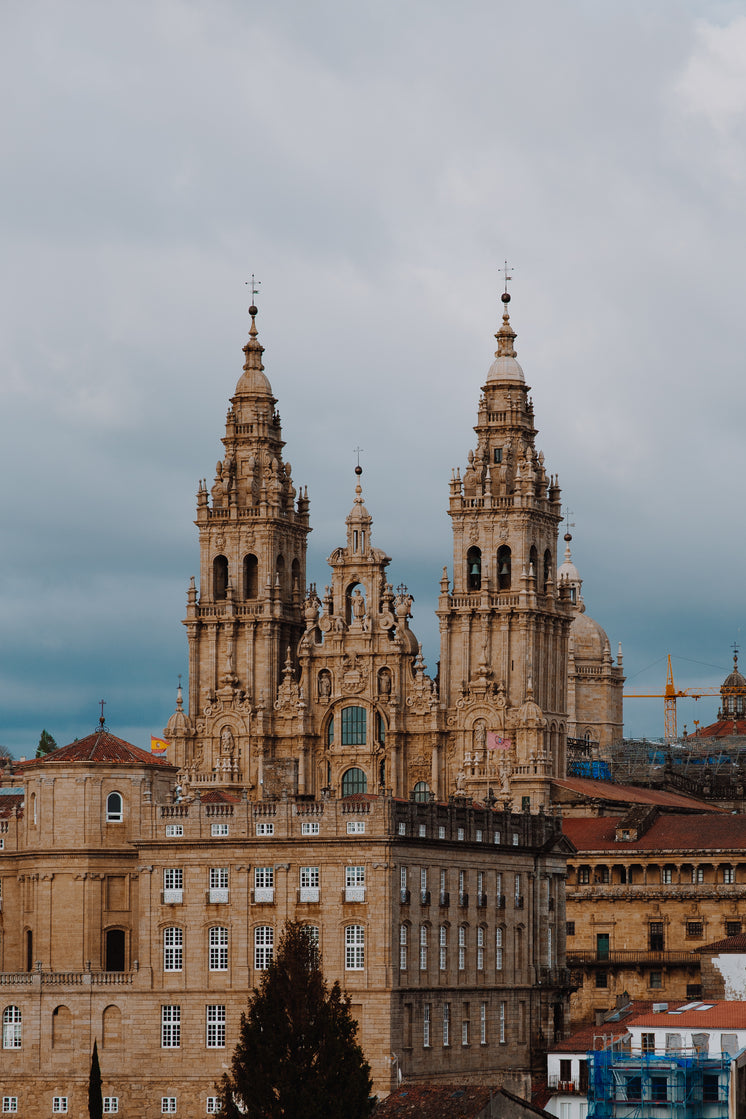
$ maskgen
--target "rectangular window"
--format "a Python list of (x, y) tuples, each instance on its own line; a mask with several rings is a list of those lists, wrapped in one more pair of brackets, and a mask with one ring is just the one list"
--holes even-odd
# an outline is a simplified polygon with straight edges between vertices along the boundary
[(506, 1037), (505, 1026), (506, 1028), (506, 1003), (501, 1001), (499, 1008), (499, 1039), (500, 1043), (505, 1043)]
[(566, 921), (566, 933), (567, 937), (575, 935), (575, 921)]
[(722, 879), (724, 884), (731, 884), (735, 883), (735, 869), (731, 866), (724, 866), (722, 873)]
[(512, 833), (512, 845), (514, 846), (518, 846), (519, 844), (519, 837), (518, 833), (513, 832), (515, 833)]
[(431, 1043), (430, 1038), (431, 1010), (431, 1004), (425, 1002), (423, 1010), (423, 1047), (429, 1048)]
[(590, 884), (590, 866), (582, 866), (578, 868), (578, 885), (586, 885)]
[(726, 937), (740, 935), (742, 928), (741, 921), (725, 921), (725, 929)]
[(224, 1005), (206, 1005), (206, 1048), (224, 1048), (226, 1037), (226, 1011)]
[(686, 934), (687, 938), (694, 938), (701, 939), (704, 934), (704, 926), (702, 921), (687, 921), (686, 926)]
[(650, 971), (649, 984), (650, 988), (658, 989), (662, 989), (663, 985), (662, 976), (662, 971)]
[(450, 1003), (444, 1003), (442, 1017), (442, 1026), (443, 1046), (447, 1048), (450, 1044)]
[(480, 1045), (487, 1045), (487, 1002), (481, 1002), (480, 1007)]
[(169, 927), (164, 930), (164, 955), (163, 970), (169, 972), (178, 972), (182, 970), (183, 960), (183, 930), (178, 927)]
[(165, 828), (165, 833), (166, 837), (181, 837), (184, 833), (183, 824), (168, 824)]
[(514, 895), (517, 900), (521, 895), (521, 877), (520, 873), (515, 873), (515, 890)]
[(265, 970), (273, 960), (274, 929), (270, 926), (260, 926), (255, 929), (254, 936), (254, 966), (256, 970)]
[(446, 839), (446, 829), (444, 825), (439, 825), (438, 830), (438, 839)]
[(22, 1013), (20, 1007), (11, 1005), (5, 1008), (3, 1015), (3, 1049), (20, 1049), (22, 1046)]
[(274, 822), (257, 822), (255, 826), (255, 834), (258, 836), (274, 836)]
[(643, 1053), (650, 1054), (655, 1053), (655, 1034), (643, 1032), (641, 1035), (641, 1048)]
[(274, 866), (254, 867), (254, 897), (255, 903), (270, 903), (274, 901)]
[(161, 1097), (161, 1114), (175, 1114), (177, 1110), (177, 1097)]
[(164, 904), (179, 904), (183, 902), (183, 872), (182, 868), (164, 868), (163, 875), (163, 900)]
[(401, 836), (406, 836), (406, 822), (399, 822), (398, 827), (398, 834)]
[(161, 1048), (180, 1048), (181, 1024), (181, 1007), (178, 1005), (163, 1005), (161, 1008)]
[(601, 989), (606, 989), (608, 986), (608, 972), (600, 970), (595, 973), (595, 987)]
[(665, 945), (664, 922), (655, 921), (651, 921), (649, 927), (649, 947), (650, 951), (659, 952), (665, 950)]
[(341, 729), (342, 738), (341, 745), (366, 745), (366, 709), (358, 706), (342, 708)]
[(105, 1096), (103, 1099), (103, 1114), (114, 1114), (119, 1112), (119, 1101), (118, 1097), (110, 1096)]
[(461, 1044), (465, 1047), (470, 1045), (470, 1023), (468, 1019), (462, 1019), (462, 1031)]
[(495, 831), (493, 835), (493, 840), (494, 844), (499, 845), (501, 842), (501, 831)]
[(64, 1096), (54, 1096), (52, 1109), (53, 1113), (68, 1113), (68, 1097)]
[(475, 840), (479, 843), (483, 842), (483, 831), (480, 829), (476, 829)]
[(484, 969), (484, 928), (480, 926), (477, 930), (477, 970), (480, 971)]
[(699, 884), (704, 882), (704, 867), (692, 867), (691, 872), (691, 880), (692, 884)]
[(229, 885), (228, 868), (224, 867), (211, 867), (209, 874), (209, 900), (211, 904), (226, 904), (229, 900)]
[(441, 971), (445, 971), (447, 966), (447, 926), (440, 926), (439, 933), (439, 968)]
[(4, 1096), (3, 1098), (2, 1109), (3, 1113), (17, 1113), (18, 1109), (18, 1097), (14, 1096)]
[(503, 929), (498, 927), (496, 930), (496, 955), (495, 966), (497, 971), (501, 971), (503, 967)]
[(651, 1098), (653, 1102), (666, 1102), (668, 1097), (668, 1084), (666, 1076), (653, 1075), (650, 1079), (651, 1093)]
[(425, 824), (419, 824), (419, 837), (426, 838), (427, 833), (427, 829)]
[(299, 900), (303, 903), (318, 903), (320, 896), (320, 881), (319, 868), (316, 866), (302, 866), (300, 869), (300, 895)]
[[(320, 835), (320, 824), (317, 822), (302, 822), (301, 827), (301, 831), (302, 835)], [(208, 1097), (212, 1099), (217, 1097)]]
[(400, 970), (407, 970), (407, 950), (408, 928), (406, 924), (402, 924), (400, 927)]
[(345, 902), (365, 902), (365, 870), (364, 866), (347, 866), (345, 869)]
[(427, 934), (428, 932), (426, 924), (425, 925), (420, 926), (420, 970), (424, 971), (427, 970)]
[(206, 1099), (206, 1114), (218, 1114), (220, 1109), (219, 1097), (215, 1096), (208, 1096)]
[(458, 967), (459, 971), (465, 970), (466, 958), (466, 930), (463, 926), (458, 929)]
[(465, 830), (462, 826), (457, 829), (457, 839), (462, 842), (465, 838)]
[(228, 929), (224, 927), (214, 927), (209, 930), (209, 971), (227, 971), (228, 967)]
[(224, 837), (229, 835), (229, 823), (212, 823), (211, 828), (211, 837)]
[(670, 866), (664, 866), (661, 871), (661, 880), (663, 884), (672, 884), (673, 880), (673, 868)]
[(346, 828), (348, 834), (365, 834), (365, 821), (348, 821)]
[(365, 963), (365, 929), (360, 925), (346, 926), (345, 933), (345, 970), (363, 970)]

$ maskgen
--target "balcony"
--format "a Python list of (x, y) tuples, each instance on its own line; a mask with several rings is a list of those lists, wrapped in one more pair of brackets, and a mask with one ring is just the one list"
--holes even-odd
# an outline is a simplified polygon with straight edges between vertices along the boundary
[(299, 889), (299, 903), (311, 903), (315, 904), (319, 902), (320, 898), (320, 888), (317, 886), (301, 886)]
[(450, 904), (450, 895), (448, 891), (441, 891), (439, 895), (439, 907), (447, 908)]
[(506, 909), (506, 898), (504, 894), (499, 894), (496, 898), (496, 909)]
[(699, 956), (692, 952), (684, 951), (619, 950), (610, 950), (601, 954), (592, 950), (585, 951), (567, 951), (567, 964), (573, 966), (581, 965), (590, 966), (629, 965), (633, 966), (646, 964), (677, 965), (687, 964), (693, 967), (698, 967), (700, 962)]

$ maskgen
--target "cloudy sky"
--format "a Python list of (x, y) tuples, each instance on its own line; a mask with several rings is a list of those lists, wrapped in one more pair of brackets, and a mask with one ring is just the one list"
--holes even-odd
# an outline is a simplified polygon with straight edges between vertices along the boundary
[[(629, 690), (661, 691), (669, 651), (679, 687), (719, 684), (730, 663), (732, 642), (744, 640), (744, 274), (746, 163), (746, 17), (742, 4), (699, 0), (461, 0), (273, 0), (2, 0), (0, 14), (2, 288), (0, 302), (2, 529), (0, 537), (0, 741), (19, 755), (33, 752), (43, 726), (62, 744), (93, 729), (103, 697), (111, 730), (140, 745), (162, 729), (174, 705), (177, 674), (186, 671), (185, 590), (199, 563), (193, 510), (198, 479), (213, 475), (228, 399), (241, 372), (250, 273), (260, 278), (260, 331), (296, 484), (307, 484), (313, 504), (308, 576), (325, 583), (325, 557), (341, 541), (353, 491), (354, 446), (363, 447), (365, 501), (375, 518), (374, 540), (392, 555), (392, 582), (406, 581), (416, 598), (413, 626), (433, 670), (438, 656), (434, 607), (442, 565), (450, 562), (447, 478), (472, 445), (477, 398), (495, 347), (502, 262), (513, 265), (512, 318), (549, 470), (560, 475), (588, 610), (623, 647)], [(662, 734), (662, 702), (638, 700), (625, 704), (629, 733)], [(717, 699), (679, 704), (679, 724), (714, 718)]]

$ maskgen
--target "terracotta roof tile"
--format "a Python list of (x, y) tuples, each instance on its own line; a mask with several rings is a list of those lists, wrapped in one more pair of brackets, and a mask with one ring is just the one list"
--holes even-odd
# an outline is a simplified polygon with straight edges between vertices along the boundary
[(746, 735), (746, 720), (742, 719), (735, 719), (731, 718), (721, 719), (712, 724), (698, 729), (696, 734), (688, 735), (685, 740), (688, 744), (691, 739), (695, 741), (700, 738), (719, 738), (730, 737), (736, 735)]
[(691, 851), (695, 853), (711, 850), (739, 850), (746, 847), (746, 815), (661, 814), (638, 841), (615, 841), (615, 830), (622, 818), (617, 816), (563, 819), (563, 831), (580, 853), (594, 851)]
[(695, 810), (701, 812), (724, 813), (724, 809), (693, 797), (662, 790), (617, 784), (613, 782), (582, 778), (553, 778), (553, 784), (561, 788), (590, 798), (627, 804), (636, 803)]
[[(516, 1114), (516, 1104), (525, 1110), (527, 1116), (549, 1117), (547, 1112), (501, 1088), (464, 1084), (440, 1084), (434, 1085), (412, 1084), (399, 1087), (377, 1106), (374, 1113), (375, 1119), (473, 1119), (489, 1106), (490, 1100), (505, 1100), (506, 1110), (511, 1116)], [(499, 1106), (494, 1114), (502, 1114)]]
[(739, 954), (746, 953), (746, 933), (741, 933), (730, 937), (724, 938), (710, 944), (699, 947), (693, 950), (700, 954), (717, 954), (730, 953)]
[(84, 738), (56, 750), (43, 758), (35, 759), (22, 764), (21, 768), (27, 768), (32, 765), (55, 765), (79, 762), (147, 766), (171, 769), (175, 767), (143, 750), (113, 735), (105, 728), (101, 728)]
[(0, 816), (7, 816), (12, 814), (15, 810), (23, 805), (24, 798), (24, 794), (5, 794), (0, 797)]
[(205, 792), (201, 792), (199, 795), (200, 802), (205, 804), (224, 803), (239, 803), (241, 797), (223, 790), (212, 789)]
[(701, 1005), (709, 1009), (694, 1009), (679, 1013), (670, 1013), (673, 1008), (669, 1003), (669, 1010), (655, 1013), (649, 1012), (635, 1015), (627, 1021), (630, 1027), (657, 1027), (672, 1030), (680, 1028), (727, 1029), (731, 1028), (746, 1029), (746, 1001), (724, 1000), (702, 1000)]
[(547, 1048), (549, 1053), (581, 1053), (604, 1047), (604, 1043), (595, 1042), (597, 1038), (603, 1037), (609, 1040), (625, 1036), (627, 1032), (626, 1018), (624, 1022), (605, 1023), (600, 1026), (591, 1025), (580, 1028), (564, 1040), (554, 1043)]

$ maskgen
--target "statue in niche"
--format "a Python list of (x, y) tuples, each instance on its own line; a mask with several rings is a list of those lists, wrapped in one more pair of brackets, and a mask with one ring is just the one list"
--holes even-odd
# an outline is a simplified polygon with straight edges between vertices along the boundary
[(224, 727), (221, 733), (220, 742), (221, 750), (221, 754), (231, 757), (233, 756), (234, 746), (235, 746), (233, 734), (229, 727)]
[(484, 720), (478, 720), (474, 725), (473, 737), (474, 747), (474, 753), (483, 752), (486, 748), (486, 725)]
[(379, 694), (382, 696), (390, 696), (392, 685), (390, 673), (386, 668), (379, 673)]
[(318, 681), (318, 693), (321, 700), (328, 700), (331, 695), (331, 681), (329, 673), (327, 671), (323, 671), (319, 674)]
[(356, 623), (362, 624), (366, 613), (366, 607), (365, 600), (359, 588), (356, 588), (353, 594), (351, 604), (353, 618)]

